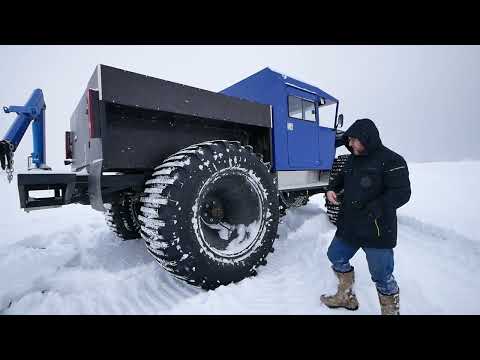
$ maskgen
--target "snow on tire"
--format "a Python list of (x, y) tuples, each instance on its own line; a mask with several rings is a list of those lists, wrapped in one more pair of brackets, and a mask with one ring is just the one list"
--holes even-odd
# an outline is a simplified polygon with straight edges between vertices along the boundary
[(279, 208), (276, 184), (267, 167), (252, 151), (236, 142), (212, 141), (190, 146), (172, 155), (156, 168), (152, 178), (146, 182), (145, 193), (141, 200), (141, 234), (149, 251), (162, 267), (177, 277), (205, 289), (213, 289), (219, 286), (238, 281), (255, 274), (257, 266), (266, 264), (266, 257), (272, 250), (273, 243), (276, 237), (279, 217)]
[(104, 204), (107, 210), (105, 213), (105, 217), (107, 224), (114, 233), (119, 237), (124, 240), (138, 239), (141, 238), (140, 231), (140, 223), (138, 219), (140, 204), (138, 198), (134, 197), (130, 195), (122, 194), (119, 198), (108, 204)]

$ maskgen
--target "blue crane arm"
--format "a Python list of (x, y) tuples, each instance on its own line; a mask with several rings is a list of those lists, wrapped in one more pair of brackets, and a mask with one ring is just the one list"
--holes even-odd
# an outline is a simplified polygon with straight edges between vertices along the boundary
[[(20, 143), (29, 125), (33, 122), (32, 128), (33, 140), (33, 145), (32, 162), (38, 168), (46, 168), (45, 125), (45, 113), (46, 107), (42, 90), (40, 89), (35, 89), (29, 99), (24, 106), (11, 106), (2, 108), (5, 113), (15, 112), (17, 115), (13, 123), (8, 130), (5, 136), (0, 142), (0, 157), (2, 169), (6, 169), (11, 172), (13, 169), (13, 153)], [(11, 173), (8, 179), (11, 180)]]

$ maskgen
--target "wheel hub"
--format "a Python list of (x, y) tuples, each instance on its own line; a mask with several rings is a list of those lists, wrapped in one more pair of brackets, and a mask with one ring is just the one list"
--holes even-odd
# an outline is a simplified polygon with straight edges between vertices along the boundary
[(209, 224), (218, 224), (223, 220), (225, 216), (225, 212), (224, 207), (218, 199), (214, 200), (210, 199), (210, 200), (205, 201), (201, 209), (201, 214), (202, 220)]
[(262, 225), (263, 214), (261, 200), (261, 194), (257, 184), (248, 176), (233, 170), (230, 174), (219, 177), (205, 185), (200, 202), (200, 229), (204, 243), (211, 251), (219, 255), (229, 257), (239, 256), (247, 252), (255, 244)]

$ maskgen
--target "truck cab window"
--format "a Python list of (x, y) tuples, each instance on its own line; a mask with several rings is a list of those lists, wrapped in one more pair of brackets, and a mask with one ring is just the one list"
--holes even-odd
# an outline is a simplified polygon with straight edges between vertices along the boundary
[(314, 102), (308, 101), (295, 96), (288, 96), (288, 100), (289, 116), (290, 117), (302, 120), (311, 121), (316, 122), (316, 115), (315, 106)]
[(336, 105), (336, 103), (330, 103), (332, 104), (323, 105), (318, 107), (319, 119), (319, 125), (322, 126), (332, 126), (332, 128), (335, 123)]
[(303, 119), (302, 114), (302, 99), (299, 98), (294, 96), (288, 96), (289, 117), (300, 119)]
[(303, 119), (309, 121), (311, 121), (315, 122), (316, 121), (315, 110), (315, 104), (312, 102), (304, 100), (302, 100), (303, 108)]

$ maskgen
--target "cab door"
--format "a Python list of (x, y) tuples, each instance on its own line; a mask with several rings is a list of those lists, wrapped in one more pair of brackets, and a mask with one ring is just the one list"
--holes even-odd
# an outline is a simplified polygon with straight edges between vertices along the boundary
[(288, 115), (287, 120), (287, 135), (288, 157), (288, 163), (292, 168), (305, 169), (314, 169), (320, 167), (319, 154), (319, 127), (316, 114), (316, 95), (299, 89), (287, 86)]

